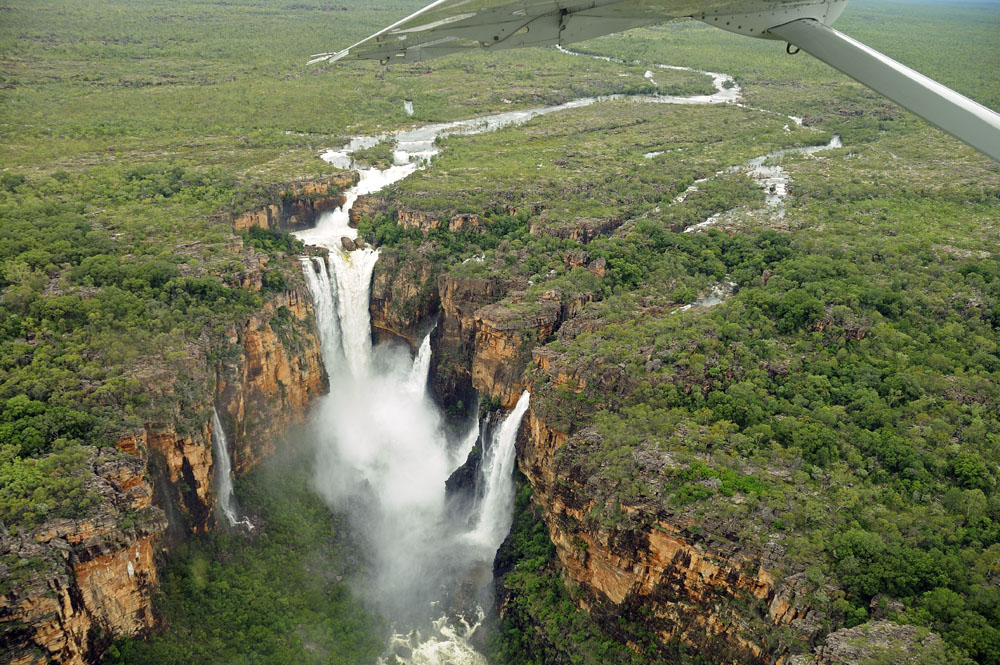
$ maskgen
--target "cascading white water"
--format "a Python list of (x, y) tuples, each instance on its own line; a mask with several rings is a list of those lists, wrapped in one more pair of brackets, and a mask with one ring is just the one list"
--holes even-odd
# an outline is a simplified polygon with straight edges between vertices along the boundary
[(329, 372), (333, 372), (342, 363), (342, 350), (339, 334), (340, 329), (334, 297), (335, 284), (330, 281), (325, 261), (320, 257), (302, 257), (301, 261), (309, 289), (313, 296), (314, 300), (318, 329), (327, 332), (321, 335), (321, 348), (323, 360)]
[(233, 483), (231, 463), (228, 448), (228, 441), (217, 411), (213, 406), (212, 415), (212, 430), (211, 434), (216, 468), (215, 473), (216, 489), (219, 506), (227, 520), (231, 526), (242, 525), (252, 530), (253, 525), (248, 518), (240, 519), (233, 499)]
[(482, 468), (482, 476), (485, 488), (476, 526), (469, 535), (471, 540), (491, 552), (496, 552), (511, 527), (513, 499), (514, 492), (512, 478), (515, 456), (515, 443), (522, 419), (529, 406), (530, 395), (529, 391), (524, 391), (513, 410), (495, 432), (490, 445), (484, 453)]
[[(329, 249), (329, 271), (320, 259), (303, 259), (303, 268), (316, 305), (325, 362), (332, 388), (315, 416), (316, 488), (334, 506), (348, 510), (372, 545), (374, 572), (363, 590), (395, 624), (387, 659), (411, 665), (484, 665), (485, 660), (468, 641), (483, 619), (482, 603), (456, 588), (466, 581), (488, 588), (493, 556), (510, 527), (513, 493), (514, 442), (530, 400), (524, 392), (513, 411), (495, 428), (477, 423), (459, 441), (449, 441), (441, 416), (425, 392), (431, 351), (429, 337), (423, 340), (415, 359), (397, 347), (370, 344), (369, 290), (378, 252), (369, 248), (343, 252), (341, 238), (357, 238), (357, 231), (349, 225), (351, 207), (360, 195), (374, 193), (422, 168), (441, 150), (435, 139), (453, 134), (475, 134), (525, 122), (537, 116), (622, 97), (614, 95), (454, 122), (433, 124), (388, 135), (355, 138), (340, 149), (327, 151), (322, 158), (340, 168), (355, 168), (359, 174), (358, 184), (344, 192), (345, 204), (321, 216), (315, 228), (294, 234), (302, 241)], [(481, 497), (464, 516), (450, 515), (445, 502), (445, 482), (480, 440), (484, 456), (481, 467)], [(647, 95), (630, 97), (635, 101), (675, 104), (736, 103), (741, 90), (728, 75), (702, 72), (712, 77), (715, 94), (686, 97)], [(350, 158), (357, 150), (370, 147), (395, 138), (394, 165), (386, 169), (361, 167)], [(658, 69), (688, 69), (658, 65)]]
[(368, 248), (349, 252), (331, 251), (329, 259), (330, 267), (335, 277), (338, 294), (342, 293), (343, 297), (336, 297), (337, 309), (341, 325), (340, 335), (346, 360), (353, 376), (358, 379), (367, 376), (371, 353), (371, 333), (368, 294), (374, 268), (378, 258), (378, 251)]
[[(511, 506), (500, 507), (512, 498), (512, 460), (496, 451), (497, 462), (491, 466), (474, 529), (468, 527), (468, 516), (452, 515), (446, 510), (445, 481), (465, 459), (479, 437), (478, 422), (466, 436), (450, 442), (440, 414), (426, 393), (431, 356), (430, 333), (424, 338), (414, 359), (398, 346), (372, 346), (368, 305), (371, 276), (378, 252), (360, 249), (349, 253), (332, 246), (329, 261), (333, 279), (324, 284), (322, 263), (303, 259), (302, 266), (317, 307), (317, 318), (332, 389), (321, 405), (315, 419), (317, 444), (316, 487), (331, 504), (352, 511), (371, 544), (375, 573), (364, 589), (395, 624), (389, 646), (398, 662), (416, 664), (484, 665), (484, 659), (468, 641), (481, 624), (484, 609), (476, 598), (452, 598), (455, 589), (473, 578), (480, 587), (487, 587), (493, 554), (509, 527)], [(488, 450), (513, 452), (512, 442), (528, 399), (522, 398), (523, 405), (498, 428)], [(501, 522), (489, 529), (491, 518)]]
[(424, 393), (430, 366), (431, 354), (431, 350), (430, 341), (431, 333), (428, 333), (425, 337), (414, 360), (410, 375), (408, 381), (408, 387), (412, 392), (420, 394)]

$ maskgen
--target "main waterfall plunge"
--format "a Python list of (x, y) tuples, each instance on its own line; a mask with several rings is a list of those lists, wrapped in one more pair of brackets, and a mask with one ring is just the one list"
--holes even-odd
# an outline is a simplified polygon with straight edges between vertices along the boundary
[[(302, 241), (329, 249), (329, 259), (303, 258), (303, 269), (315, 302), (325, 364), (331, 381), (331, 393), (322, 401), (314, 424), (317, 443), (315, 486), (332, 506), (345, 510), (368, 541), (375, 572), (362, 590), (393, 623), (394, 631), (385, 659), (418, 665), (481, 665), (485, 661), (468, 641), (484, 616), (496, 550), (510, 528), (513, 493), (514, 440), (528, 404), (527, 392), (513, 411), (494, 427), (473, 422), (465, 434), (451, 434), (425, 391), (431, 351), (429, 338), (424, 339), (414, 360), (405, 348), (383, 345), (372, 348), (369, 314), (369, 290), (378, 252), (368, 248), (343, 253), (341, 237), (356, 238), (357, 232), (349, 224), (349, 210), (359, 196), (375, 192), (425, 167), (441, 149), (435, 139), (456, 134), (475, 134), (523, 124), (535, 117), (622, 98), (613, 95), (578, 99), (560, 105), (513, 111), (448, 123), (436, 123), (379, 136), (355, 137), (340, 149), (326, 151), (322, 158), (337, 167), (357, 169), (360, 181), (344, 193), (344, 205), (321, 216), (315, 228), (294, 234)], [(478, 441), (483, 451), (479, 487), (472, 499), (449, 505), (444, 482), (464, 462)], [(671, 104), (737, 103), (741, 91), (729, 75), (703, 72), (712, 78), (715, 94), (684, 97), (654, 94), (629, 97), (636, 102)], [(393, 165), (383, 170), (354, 162), (352, 153), (394, 139)], [(780, 166), (758, 179), (761, 188), (769, 188), (782, 174)], [(770, 190), (769, 206), (780, 204), (787, 178)], [(773, 154), (738, 169), (758, 169)], [(656, 65), (661, 69), (687, 69)]]
[[(369, 248), (348, 253), (330, 248), (329, 264), (320, 258), (302, 258), (303, 270), (315, 301), (325, 364), (330, 375), (331, 391), (317, 407), (313, 438), (317, 441), (315, 487), (333, 507), (344, 510), (369, 544), (374, 571), (362, 591), (392, 623), (394, 632), (389, 652), (404, 663), (485, 663), (468, 641), (484, 616), (495, 553), (510, 527), (513, 493), (514, 439), (529, 402), (525, 392), (512, 413), (497, 427), (480, 435), (479, 424), (473, 421), (468, 432), (451, 436), (426, 390), (431, 351), (428, 334), (414, 359), (403, 345), (372, 345), (368, 309), (371, 278), (378, 252)], [(470, 505), (448, 506), (444, 482), (462, 464), (478, 441), (484, 448), (481, 492)]]

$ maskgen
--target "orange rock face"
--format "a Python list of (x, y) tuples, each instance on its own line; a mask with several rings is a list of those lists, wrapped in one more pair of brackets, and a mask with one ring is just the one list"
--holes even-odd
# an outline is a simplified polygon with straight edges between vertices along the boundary
[(151, 602), (157, 579), (154, 561), (154, 544), (167, 525), (163, 512), (150, 506), (152, 490), (145, 478), (145, 464), (140, 458), (106, 449), (90, 449), (93, 474), (87, 485), (102, 498), (98, 513), (82, 520), (54, 519), (27, 533), (0, 536), (0, 548), (15, 560), (27, 564), (9, 572), (3, 563), (4, 592), (0, 596), (0, 646), (8, 662), (33, 665), (54, 662), (80, 665), (95, 661), (113, 636), (136, 635), (154, 626)]
[[(86, 489), (99, 495), (98, 507), (86, 519), (52, 519), (30, 532), (10, 535), (0, 528), (0, 634), (2, 662), (38, 665), (54, 662), (76, 665), (98, 662), (113, 638), (140, 634), (153, 627), (152, 597), (158, 582), (154, 558), (164, 545), (170, 514), (171, 532), (203, 532), (214, 527), (215, 485), (210, 411), (211, 403), (186, 404), (202, 417), (193, 429), (178, 410), (168, 422), (148, 423), (142, 430), (122, 437), (116, 448), (91, 449)], [(270, 295), (261, 309), (230, 332), (232, 354), (228, 363), (211, 362), (206, 354), (192, 353), (182, 366), (157, 368), (151, 379), (170, 395), (176, 374), (183, 370), (204, 380), (204, 394), (213, 395), (227, 429), (237, 474), (245, 472), (277, 447), (286, 428), (303, 420), (310, 400), (327, 389), (311, 299), (302, 283), (287, 292)], [(264, 262), (249, 263), (247, 289), (260, 282), (259, 269)]]
[(320, 342), (315, 329), (313, 303), (304, 288), (278, 294), (238, 330), (232, 333), (231, 341), (243, 350), (237, 360), (224, 366), (220, 372), (217, 384), (217, 402), (232, 450), (234, 472), (238, 475), (246, 472), (275, 450), (288, 428), (303, 421), (310, 401), (327, 390), (328, 384), (322, 361)]
[(214, 463), (212, 455), (211, 434), (207, 421), (199, 431), (186, 435), (180, 435), (172, 427), (148, 425), (144, 434), (145, 442), (155, 463), (162, 464), (172, 495), (173, 503), (185, 513), (189, 521), (188, 528), (196, 533), (206, 532), (214, 523), (215, 496), (212, 490)]
[[(812, 640), (818, 630), (818, 615), (806, 605), (793, 577), (779, 585), (765, 568), (761, 553), (744, 551), (718, 533), (707, 533), (713, 525), (697, 524), (690, 518), (635, 520), (635, 524), (648, 526), (603, 526), (590, 517), (594, 505), (585, 492), (586, 479), (558, 470), (557, 451), (571, 439), (567, 434), (547, 425), (532, 407), (526, 416), (526, 437), (519, 443), (519, 465), (533, 487), (535, 504), (540, 507), (560, 561), (570, 579), (585, 592), (578, 595), (578, 602), (599, 620), (615, 621), (641, 606), (641, 622), (665, 643), (677, 637), (716, 663), (778, 663), (788, 657), (787, 644), (767, 636), (786, 626), (792, 635)], [(642, 516), (644, 506), (622, 506), (626, 515)]]
[(380, 257), (374, 274), (369, 306), (372, 326), (376, 333), (384, 331), (396, 337), (404, 339), (415, 349), (421, 341), (418, 336), (426, 332), (421, 327), (438, 309), (440, 303), (437, 292), (434, 273), (429, 262), (402, 262), (389, 252)]
[(523, 309), (516, 303), (505, 301), (478, 309), (475, 314), (474, 321), (475, 329), (471, 376), (473, 385), (480, 393), (499, 398), (505, 408), (513, 408), (525, 387), (522, 376), (525, 367), (530, 358), (530, 350), (536, 341), (544, 341), (551, 335), (560, 321), (560, 303), (547, 300), (527, 304)]

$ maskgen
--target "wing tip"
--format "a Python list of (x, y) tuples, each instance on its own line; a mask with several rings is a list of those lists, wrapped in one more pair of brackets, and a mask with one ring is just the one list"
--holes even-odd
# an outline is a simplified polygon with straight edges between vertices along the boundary
[(314, 54), (307, 63), (308, 66), (316, 63), (325, 61), (328, 62), (335, 62), (341, 59), (347, 55), (350, 49), (345, 49), (335, 53), (328, 53)]

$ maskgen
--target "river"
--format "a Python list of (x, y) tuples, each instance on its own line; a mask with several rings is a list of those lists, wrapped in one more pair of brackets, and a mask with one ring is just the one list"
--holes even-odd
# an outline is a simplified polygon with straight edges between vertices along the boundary
[[(323, 152), (322, 158), (337, 167), (358, 169), (359, 182), (345, 192), (345, 204), (321, 216), (314, 228), (294, 234), (307, 244), (327, 249), (329, 258), (302, 257), (302, 268), (314, 299), (324, 358), (332, 388), (317, 408), (312, 426), (317, 443), (315, 486), (330, 505), (346, 511), (371, 548), (374, 574), (359, 590), (392, 624), (392, 634), (382, 662), (393, 660), (410, 665), (485, 665), (485, 658), (472, 646), (490, 600), (492, 561), (512, 522), (514, 443), (530, 398), (526, 391), (513, 410), (490, 428), (489, 422), (470, 422), (466, 433), (450, 434), (426, 390), (431, 349), (429, 332), (414, 356), (399, 345), (372, 345), (368, 295), (379, 251), (371, 247), (343, 252), (341, 237), (356, 238), (358, 232), (349, 226), (349, 211), (359, 196), (374, 193), (428, 166), (441, 149), (436, 138), (459, 134), (476, 134), (525, 123), (536, 117), (622, 98), (612, 95), (446, 123), (435, 123), (382, 136), (357, 136), (341, 147)], [(449, 507), (444, 484), (477, 444), (483, 454), (476, 499), (458, 511)], [(785, 198), (788, 179), (776, 160), (791, 151), (781, 151), (732, 168), (745, 169), (768, 195), (767, 205), (777, 209)], [(738, 104), (740, 89), (729, 75), (702, 71), (713, 80), (715, 94), (686, 97), (642, 95), (628, 98), (643, 103), (688, 104)], [(384, 169), (354, 164), (352, 153), (394, 139), (393, 165)], [(695, 305), (712, 306), (729, 292), (722, 287)], [(655, 70), (675, 68), (655, 64), (646, 75), (655, 84)], [(840, 145), (836, 143), (795, 150), (812, 151)], [(587, 57), (561, 48), (570, 57)], [(412, 114), (413, 102), (406, 100), (406, 111)]]

